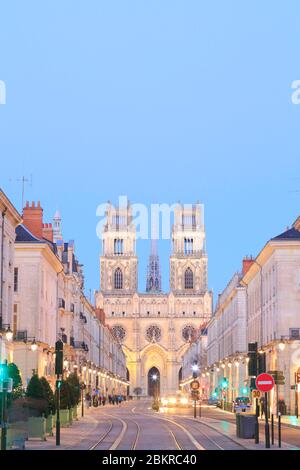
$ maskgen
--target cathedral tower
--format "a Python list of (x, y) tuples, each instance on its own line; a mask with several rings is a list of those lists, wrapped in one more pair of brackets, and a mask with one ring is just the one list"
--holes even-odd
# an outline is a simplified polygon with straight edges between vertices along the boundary
[(121, 206), (116, 208), (110, 203), (108, 203), (106, 215), (106, 221), (102, 235), (102, 255), (100, 259), (101, 269), (101, 292), (106, 293), (131, 294), (137, 291), (137, 268), (136, 245), (136, 230), (132, 220), (132, 211), (129, 203), (125, 206)]
[(170, 258), (170, 288), (172, 292), (180, 294), (204, 294), (207, 290), (207, 257), (205, 247), (205, 229), (203, 219), (202, 206), (198, 203), (194, 205), (177, 205), (174, 212), (174, 223), (172, 233), (172, 254)]

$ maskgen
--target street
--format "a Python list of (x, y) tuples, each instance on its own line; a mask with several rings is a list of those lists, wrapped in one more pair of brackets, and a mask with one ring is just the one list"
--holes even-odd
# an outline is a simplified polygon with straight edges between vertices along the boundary
[[(238, 439), (235, 435), (235, 417), (218, 409), (210, 407), (202, 407), (202, 417), (193, 418), (192, 409), (172, 409), (155, 412), (150, 408), (152, 403), (149, 399), (124, 403), (119, 406), (108, 406), (88, 409), (85, 418), (74, 423), (72, 427), (62, 429), (60, 450), (178, 450), (245, 450), (264, 449), (263, 425), (260, 429), (260, 444), (255, 445), (253, 439)], [(283, 449), (294, 449), (300, 445), (300, 430), (284, 426), (282, 434), (283, 438)], [(31, 440), (26, 443), (26, 449), (55, 450), (55, 436), (47, 438), (46, 442)]]

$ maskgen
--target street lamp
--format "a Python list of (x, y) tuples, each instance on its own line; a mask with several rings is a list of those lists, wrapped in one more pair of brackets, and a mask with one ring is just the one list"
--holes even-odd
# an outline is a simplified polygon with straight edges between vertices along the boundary
[(0, 336), (5, 335), (5, 337), (7, 341), (11, 341), (13, 337), (13, 333), (11, 329), (9, 324), (6, 325), (2, 324), (2, 327), (0, 329)]
[(34, 337), (31, 344), (31, 349), (33, 352), (36, 351), (38, 346)]
[(279, 345), (278, 346), (281, 351), (283, 351), (285, 349), (285, 345), (284, 341), (280, 341)]

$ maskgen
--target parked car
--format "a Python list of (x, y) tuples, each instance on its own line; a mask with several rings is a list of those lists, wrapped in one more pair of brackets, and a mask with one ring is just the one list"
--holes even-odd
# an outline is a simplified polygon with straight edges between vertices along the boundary
[(218, 398), (217, 398), (212, 397), (208, 399), (208, 405), (210, 405), (217, 406), (219, 401)]
[(233, 411), (236, 412), (245, 412), (250, 411), (251, 405), (249, 397), (238, 397), (234, 400), (233, 405)]

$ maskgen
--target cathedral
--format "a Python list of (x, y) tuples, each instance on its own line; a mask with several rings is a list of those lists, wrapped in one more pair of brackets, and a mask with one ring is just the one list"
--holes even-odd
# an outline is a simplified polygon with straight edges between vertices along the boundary
[(100, 258), (100, 291), (96, 293), (96, 305), (105, 311), (107, 321), (122, 344), (127, 360), (128, 378), (130, 382), (129, 394), (135, 394), (135, 389), (140, 388), (141, 396), (149, 396), (158, 393), (162, 396), (173, 393), (178, 390), (181, 377), (182, 357), (199, 328), (203, 328), (211, 317), (212, 309), (212, 293), (208, 291), (207, 274), (207, 256), (205, 248), (205, 228), (202, 220), (201, 205), (197, 204), (188, 206), (177, 204), (174, 211), (174, 223), (172, 229), (170, 264), (170, 291), (166, 293), (162, 292), (159, 258), (155, 239), (151, 241), (151, 253), (149, 259), (145, 294), (138, 292), (138, 259), (136, 253), (136, 229), (134, 224), (130, 205), (116, 208), (108, 202), (105, 222), (102, 235), (102, 254)]

